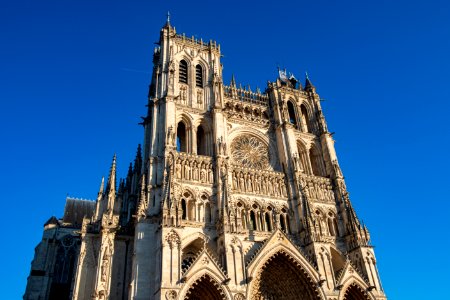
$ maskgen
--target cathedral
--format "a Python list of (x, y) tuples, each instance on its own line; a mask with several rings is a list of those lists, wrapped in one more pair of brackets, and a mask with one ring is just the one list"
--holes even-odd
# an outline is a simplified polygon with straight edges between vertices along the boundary
[(178, 33), (167, 19), (153, 54), (153, 67), (147, 105), (147, 116), (143, 118), (144, 138), (124, 179), (116, 180), (116, 157), (113, 158), (108, 178), (102, 181), (95, 201), (67, 198), (63, 218), (52, 217), (45, 223), (42, 240), (36, 247), (24, 296), (26, 300), (59, 299), (208, 300), (242, 300), (246, 299), (283, 300), (376, 300), (386, 299), (381, 283), (369, 231), (359, 220), (352, 206), (335, 150), (332, 135), (329, 131), (315, 87), (307, 75), (304, 84), (281, 69), (274, 82), (268, 82), (265, 90), (244, 88), (232, 78), (228, 86), (223, 83), (220, 45), (213, 41), (206, 42)]

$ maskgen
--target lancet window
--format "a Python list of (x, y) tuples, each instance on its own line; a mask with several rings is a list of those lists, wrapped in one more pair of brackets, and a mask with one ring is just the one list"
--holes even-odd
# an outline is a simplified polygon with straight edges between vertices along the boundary
[(300, 108), (301, 114), (301, 123), (302, 131), (305, 132), (310, 132), (309, 129), (309, 119), (307, 111), (305, 106), (303, 105), (302, 104)]
[(182, 215), (182, 219), (185, 220), (187, 219), (187, 209), (186, 200), (184, 199), (181, 200)]
[(209, 156), (211, 156), (212, 152), (211, 145), (211, 134), (207, 131), (203, 125), (199, 125), (197, 129), (197, 133), (196, 137), (197, 149), (196, 147), (197, 153), (198, 155)]
[(179, 82), (187, 84), (188, 82), (188, 65), (186, 61), (185, 60), (181, 60), (179, 64)]
[(294, 125), (297, 125), (295, 109), (293, 103), (290, 101), (288, 101), (287, 104), (289, 118), (289, 122)]
[(187, 129), (185, 124), (183, 123), (185, 122), (179, 122), (177, 128), (177, 136), (176, 143), (177, 151), (180, 152), (187, 152), (187, 137), (188, 137), (187, 133)]
[(309, 154), (310, 156), (312, 171), (313, 175), (318, 176), (325, 176), (324, 168), (323, 164), (323, 160), (321, 155), (319, 151), (316, 147), (312, 147)]
[(289, 217), (286, 209), (284, 207), (281, 211), (280, 216), (280, 224), (281, 230), (288, 234), (289, 233), (290, 233)]
[(196, 87), (203, 88), (203, 69), (201, 65), (199, 63), (196, 67)]

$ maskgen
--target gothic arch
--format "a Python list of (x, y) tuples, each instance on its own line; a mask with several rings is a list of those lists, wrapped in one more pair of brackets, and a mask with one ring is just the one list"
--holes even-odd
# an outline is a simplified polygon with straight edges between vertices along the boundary
[(210, 300), (231, 300), (232, 298), (230, 291), (229, 292), (228, 287), (221, 283), (226, 278), (222, 278), (223, 276), (217, 274), (209, 268), (204, 268), (193, 274), (186, 283), (180, 293), (180, 299), (189, 300), (197, 300), (201, 299)]
[(194, 58), (187, 50), (186, 48), (184, 51), (182, 51), (178, 52), (175, 56), (177, 58), (175, 58), (178, 64), (181, 60), (185, 60), (188, 64), (189, 67), (192, 66), (192, 62)]
[(309, 154), (312, 170), (313, 175), (318, 176), (325, 177), (326, 173), (324, 161), (321, 146), (317, 143), (312, 143), (308, 154)]
[[(314, 299), (325, 299), (323, 292), (317, 285), (317, 273), (305, 259), (294, 253), (282, 244), (278, 244), (277, 246), (270, 250), (255, 263), (256, 265), (252, 267), (249, 275), (251, 281), (247, 291), (247, 299), (284, 299), (288, 300), (303, 299), (307, 300)], [(282, 281), (282, 286), (278, 283)]]
[(203, 74), (203, 79), (204, 87), (208, 81), (208, 77), (209, 73), (208, 63), (201, 57), (196, 56), (198, 57), (193, 58), (192, 62), (192, 66), (195, 67), (199, 64), (202, 68)]
[(206, 118), (200, 118), (193, 121), (193, 125), (195, 129), (193, 135), (195, 134), (195, 142), (196, 151), (198, 155), (212, 156), (213, 152), (213, 133), (210, 120)]
[(351, 277), (344, 283), (340, 293), (339, 299), (342, 300), (372, 300), (376, 299), (373, 296), (366, 292), (366, 289), (364, 288), (365, 284), (361, 283), (357, 278), (353, 278)]
[(286, 102), (288, 113), (289, 121), (292, 125), (297, 126), (298, 122), (298, 120), (297, 115), (298, 115), (296, 106), (297, 106), (295, 101), (291, 98)]
[(209, 237), (204, 234), (200, 232), (195, 232), (197, 233), (193, 233), (183, 238), (181, 242), (181, 247), (184, 248), (194, 241), (198, 239), (202, 239), (204, 242), (204, 244), (207, 244), (209, 240)]
[[(193, 137), (192, 130), (192, 125), (193, 117), (188, 114), (184, 113), (177, 115), (175, 128), (176, 132), (176, 143), (177, 149), (180, 152), (192, 153), (192, 141)], [(184, 132), (180, 132), (181, 129)]]

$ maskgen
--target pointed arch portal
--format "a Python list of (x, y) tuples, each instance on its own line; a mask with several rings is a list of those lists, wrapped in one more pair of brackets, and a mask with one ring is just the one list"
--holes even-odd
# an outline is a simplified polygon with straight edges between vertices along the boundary
[(362, 288), (355, 284), (352, 284), (345, 292), (344, 296), (344, 300), (366, 300), (370, 299)]
[(220, 284), (207, 274), (202, 276), (202, 277), (195, 281), (189, 289), (184, 299), (187, 300), (218, 300), (227, 299), (223, 291), (220, 287)]
[(250, 299), (255, 300), (266, 299), (301, 300), (315, 300), (320, 298), (313, 283), (296, 261), (283, 252), (278, 252), (268, 260), (265, 264), (257, 277), (253, 279), (255, 281), (252, 290)]

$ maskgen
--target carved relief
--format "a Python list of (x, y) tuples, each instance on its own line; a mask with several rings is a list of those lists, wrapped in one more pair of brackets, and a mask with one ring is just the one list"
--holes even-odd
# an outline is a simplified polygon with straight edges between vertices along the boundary
[(166, 294), (166, 299), (169, 300), (175, 300), (177, 296), (177, 292), (173, 290), (169, 290), (171, 291), (167, 291)]
[(178, 97), (181, 103), (181, 104), (186, 105), (187, 103), (187, 86), (185, 85), (181, 85), (180, 88), (180, 93), (179, 97)]
[(165, 240), (169, 246), (171, 248), (173, 248), (175, 246), (180, 247), (181, 243), (181, 240), (178, 234), (173, 230), (172, 230), (166, 235)]
[(186, 153), (179, 153), (179, 156), (176, 161), (175, 168), (175, 177), (182, 180), (193, 181), (206, 184), (210, 184), (213, 183), (213, 178), (212, 163), (211, 158), (200, 156), (191, 155)]
[(234, 191), (243, 193), (260, 194), (275, 197), (279, 197), (283, 198), (287, 197), (287, 191), (286, 186), (284, 180), (284, 173), (266, 171), (262, 172), (257, 172), (248, 169), (235, 167), (232, 172), (232, 187)]
[(245, 300), (245, 296), (241, 293), (239, 293), (234, 296), (234, 300)]
[(308, 200), (320, 202), (333, 203), (335, 202), (335, 197), (332, 185), (331, 180), (327, 178), (307, 175), (302, 175), (300, 180), (302, 189)]

